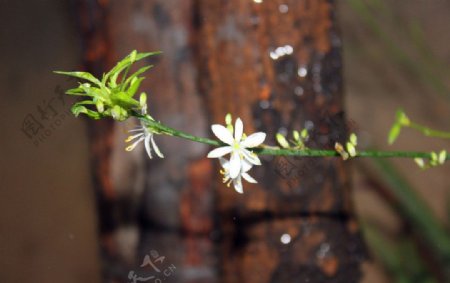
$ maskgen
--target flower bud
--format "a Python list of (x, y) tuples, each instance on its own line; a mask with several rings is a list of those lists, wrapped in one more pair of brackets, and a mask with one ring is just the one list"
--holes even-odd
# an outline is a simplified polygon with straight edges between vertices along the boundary
[(356, 155), (356, 149), (354, 145), (350, 142), (347, 142), (346, 146), (348, 154), (352, 157), (355, 157)]
[(225, 117), (225, 123), (227, 126), (232, 124), (232, 115), (229, 113), (227, 113)]
[(276, 136), (277, 141), (280, 145), (280, 146), (284, 148), (288, 148), (290, 147), (288, 142), (285, 137), (281, 133), (277, 133)]
[(447, 155), (446, 150), (441, 150), (443, 151), (440, 151), (438, 158), (438, 163), (441, 164), (441, 165), (445, 163)]
[(424, 169), (425, 167), (425, 163), (423, 158), (416, 158), (414, 159), (415, 163), (420, 167), (418, 168)]

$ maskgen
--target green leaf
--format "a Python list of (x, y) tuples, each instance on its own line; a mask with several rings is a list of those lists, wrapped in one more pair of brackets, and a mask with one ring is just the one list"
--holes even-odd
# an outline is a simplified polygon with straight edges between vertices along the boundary
[(96, 103), (90, 100), (84, 100), (86, 101), (81, 101), (74, 104), (74, 106), (77, 105), (93, 105)]
[(99, 86), (102, 86), (102, 83), (96, 78), (91, 74), (87, 72), (70, 72), (58, 71), (54, 71), (54, 73), (70, 76), (75, 77), (89, 81)]
[(105, 99), (107, 96), (102, 90), (102, 89), (94, 87), (87, 86), (86, 84), (83, 84), (79, 86), (85, 91), (86, 95), (89, 96), (93, 97), (94, 99), (97, 98), (97, 99), (101, 98)]
[(130, 59), (131, 63), (134, 63), (136, 59), (137, 52), (138, 51), (134, 50), (130, 53)]
[(153, 65), (148, 65), (150, 66), (146, 66), (141, 68), (137, 71), (131, 75), (126, 79), (125, 84), (126, 85), (130, 84), (131, 81), (135, 78), (149, 69), (153, 67)]
[(117, 73), (113, 73), (108, 83), (108, 86), (111, 88), (116, 88), (117, 86), (117, 82), (118, 74), (119, 76), (120, 72), (115, 72)]
[(139, 106), (139, 102), (138, 101), (134, 99), (129, 97), (127, 93), (123, 92), (116, 92), (111, 95), (112, 104), (114, 105), (118, 105), (124, 108), (128, 109), (134, 107)]
[(396, 140), (400, 133), (401, 129), (402, 126), (400, 124), (396, 123), (395, 123), (390, 130), (388, 137), (388, 144), (392, 145)]
[(82, 105), (76, 104), (74, 104), (71, 109), (72, 113), (77, 117), (81, 114), (85, 114), (91, 118), (96, 119), (96, 120), (101, 118), (101, 115), (98, 113), (89, 109)]
[(79, 87), (77, 88), (73, 88), (66, 91), (65, 93), (69, 95), (82, 96), (89, 95), (84, 92), (83, 88)]
[(141, 78), (138, 78), (133, 81), (132, 82), (129, 89), (127, 91), (129, 97), (133, 97), (134, 95), (137, 91), (138, 90), (141, 83), (144, 79), (144, 77), (139, 77)]
[(111, 79), (115, 78), (114, 83), (115, 83), (118, 76), (124, 69), (128, 67), (132, 64), (147, 57), (160, 54), (162, 52), (157, 52), (139, 53), (135, 54), (137, 50), (133, 50), (132, 52), (123, 59), (117, 63), (115, 67), (110, 70), (103, 78), (104, 83), (107, 83), (106, 82), (110, 76), (114, 76)]

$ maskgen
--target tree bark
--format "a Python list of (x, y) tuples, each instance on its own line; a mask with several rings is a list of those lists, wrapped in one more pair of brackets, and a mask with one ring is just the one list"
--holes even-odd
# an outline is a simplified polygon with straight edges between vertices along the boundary
[[(312, 134), (311, 147), (333, 148), (336, 141), (343, 142), (347, 137), (343, 112), (341, 46), (341, 40), (337, 28), (334, 1), (264, 1), (260, 4), (253, 1), (214, 1), (202, 0), (200, 4), (200, 39), (197, 43), (200, 56), (200, 83), (202, 92), (206, 97), (213, 122), (223, 122), (223, 118), (228, 111), (243, 118), (246, 132), (263, 131), (269, 134), (268, 142), (273, 144), (275, 133), (309, 128)], [(222, 232), (221, 257), (225, 282), (357, 282), (361, 276), (360, 265), (365, 253), (356, 223), (351, 216), (350, 185), (347, 166), (340, 160), (333, 158), (311, 159), (265, 158), (263, 166), (253, 171), (259, 185), (246, 184), (245, 195), (240, 195), (222, 185), (217, 186), (220, 225)]]

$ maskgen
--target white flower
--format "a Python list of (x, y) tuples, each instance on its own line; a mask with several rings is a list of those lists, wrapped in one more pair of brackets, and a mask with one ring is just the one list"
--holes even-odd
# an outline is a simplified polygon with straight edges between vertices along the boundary
[(237, 192), (242, 194), (243, 192), (242, 177), (246, 180), (251, 183), (257, 183), (257, 181), (247, 173), (252, 167), (252, 164), (251, 164), (244, 160), (241, 163), (241, 167), (238, 176), (234, 178), (231, 178), (230, 173), (230, 161), (227, 160), (223, 158), (219, 158), (220, 163), (223, 168), (224, 169), (219, 172), (224, 175), (223, 180), (224, 184), (226, 182), (228, 187), (232, 182), (234, 187)]
[[(245, 180), (247, 176), (251, 178), (246, 172), (254, 165), (261, 165), (261, 162), (256, 154), (247, 149), (256, 147), (262, 144), (266, 137), (266, 134), (262, 132), (258, 132), (246, 137), (243, 136), (243, 124), (241, 119), (237, 118), (235, 123), (234, 132), (234, 138), (232, 132), (224, 126), (218, 124), (212, 125), (212, 132), (227, 146), (220, 147), (213, 150), (208, 154), (208, 158), (220, 158), (227, 154), (231, 155), (230, 159), (227, 163), (222, 164), (226, 173), (225, 177), (232, 180), (237, 191), (242, 191), (241, 179), (241, 175)], [(223, 165), (226, 164), (227, 168)]]
[(125, 142), (129, 142), (134, 141), (132, 144), (127, 147), (126, 146), (126, 151), (132, 151), (139, 143), (144, 142), (145, 148), (149, 158), (152, 158), (152, 146), (159, 158), (164, 158), (163, 154), (160, 151), (154, 140), (154, 133), (147, 127), (146, 127), (144, 123), (141, 123), (141, 126), (135, 129), (128, 131), (131, 133), (135, 133), (134, 134), (128, 137), (125, 141)]

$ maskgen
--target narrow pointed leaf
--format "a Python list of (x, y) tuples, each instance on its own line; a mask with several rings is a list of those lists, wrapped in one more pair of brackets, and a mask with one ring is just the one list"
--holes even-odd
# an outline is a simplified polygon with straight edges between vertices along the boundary
[(70, 76), (75, 77), (86, 80), (95, 84), (99, 86), (103, 85), (102, 84), (100, 81), (91, 74), (87, 72), (69, 72), (59, 71), (55, 71), (55, 73)]
[[(131, 56), (133, 52), (131, 53), (122, 60), (117, 63), (115, 67), (108, 72), (103, 79), (107, 81), (109, 77), (114, 75), (115, 73), (117, 79), (117, 75), (121, 72), (126, 68), (135, 62), (143, 59), (147, 57), (160, 54), (161, 52), (157, 51), (159, 52), (138, 53), (136, 54), (134, 58), (131, 58), (134, 56)], [(134, 59), (134, 61), (131, 60)]]
[(149, 65), (141, 68), (137, 71), (131, 75), (126, 79), (125, 84), (126, 85), (130, 84), (132, 80), (148, 70), (153, 67), (153, 65)]
[(139, 77), (141, 78), (138, 78), (131, 83), (130, 87), (127, 91), (127, 93), (129, 97), (133, 97), (134, 95), (137, 91), (138, 90), (141, 83), (144, 79), (144, 77)]

